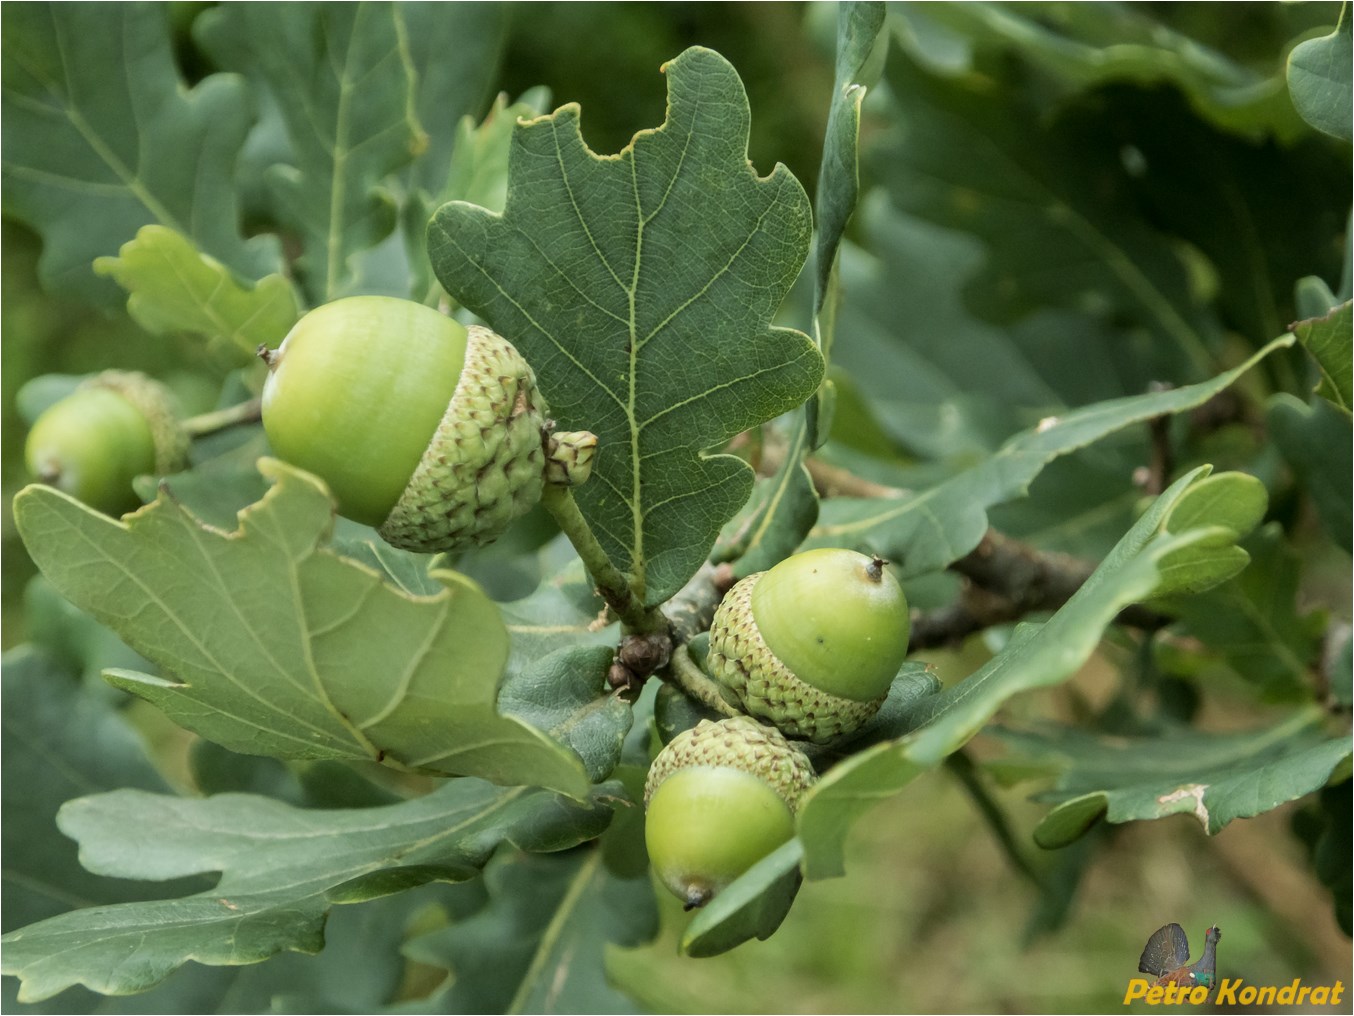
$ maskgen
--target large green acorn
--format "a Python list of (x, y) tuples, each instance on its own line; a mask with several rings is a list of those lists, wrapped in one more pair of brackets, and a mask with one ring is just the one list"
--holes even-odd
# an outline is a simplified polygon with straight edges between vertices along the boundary
[(540, 499), (544, 480), (543, 432), (545, 407), (530, 366), (507, 340), (482, 326), (465, 327), (438, 311), (411, 301), (373, 295), (341, 299), (314, 309), (297, 322), (276, 351), (260, 350), (270, 369), (262, 397), (263, 426), (277, 456), (325, 479), (342, 515), (377, 528), (381, 536), (396, 547), (423, 552), (446, 551), (491, 541)]
[(656, 757), (650, 769), (645, 790), (645, 838), (651, 864), (665, 886), (684, 902), (687, 909), (702, 906), (757, 862), (794, 836), (794, 815), (815, 777), (809, 759), (776, 730), (741, 716), (714, 722), (705, 720), (674, 738)]
[(121, 514), (141, 505), (131, 485), (135, 477), (148, 474), (163, 475), (180, 470), (187, 462), (189, 438), (180, 421), (175, 399), (165, 386), (141, 373), (107, 370), (83, 382), (75, 391), (38, 415), (24, 445), (26, 465), (33, 478), (63, 490), (92, 507), (110, 514)]
[(716, 613), (711, 627), (708, 666), (726, 699), (746, 713), (771, 723), (789, 736), (822, 743), (858, 728), (877, 712), (907, 652), (910, 633), (909, 609), (904, 593), (881, 559), (842, 549), (827, 548), (796, 554), (768, 570), (744, 578), (727, 593)]

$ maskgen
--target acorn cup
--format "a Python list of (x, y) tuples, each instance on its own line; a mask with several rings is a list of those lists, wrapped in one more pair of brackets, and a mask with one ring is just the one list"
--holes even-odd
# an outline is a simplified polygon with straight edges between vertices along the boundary
[(809, 759), (774, 729), (742, 716), (716, 721), (705, 720), (674, 738), (657, 756), (651, 766), (645, 788), (645, 837), (651, 865), (665, 886), (691, 909), (702, 906), (756, 863), (794, 836), (794, 817), (815, 776)]
[(707, 667), (724, 697), (739, 710), (773, 725), (788, 736), (823, 744), (860, 727), (878, 711), (906, 655), (911, 632), (908, 604), (898, 581), (886, 570), (884, 561), (849, 550), (826, 548), (792, 555), (768, 571), (743, 578), (726, 595), (713, 616)]
[[(541, 498), (547, 457), (543, 442), (546, 406), (529, 365), (508, 341), (482, 325), (467, 327), (425, 305), (388, 297), (364, 296), (341, 299), (314, 309), (297, 322), (277, 350), (259, 350), (270, 367), (262, 398), (263, 427), (277, 456), (324, 479), (344, 516), (374, 527), (393, 546), (419, 552), (453, 551), (492, 541)], [(587, 474), (581, 466), (570, 475)]]
[(25, 460), (29, 473), (40, 482), (56, 487), (98, 510), (117, 515), (140, 506), (131, 482), (140, 475), (166, 475), (186, 466), (190, 440), (180, 420), (176, 399), (165, 385), (139, 372), (107, 370), (81, 383), (74, 392), (50, 406), (36, 418), (25, 442)]

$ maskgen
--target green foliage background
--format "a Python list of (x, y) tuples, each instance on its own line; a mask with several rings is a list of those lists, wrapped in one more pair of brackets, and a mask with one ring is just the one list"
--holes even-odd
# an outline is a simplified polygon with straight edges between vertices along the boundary
[[(657, 939), (623, 883), (626, 829), (612, 828), (601, 852), (501, 853), (480, 878), (449, 885), (429, 881), (485, 859), (474, 837), (392, 885), (348, 884), (350, 858), (325, 859), (315, 898), (371, 901), (330, 910), (321, 955), (280, 954), (254, 966), (184, 966), (147, 995), (105, 998), (79, 988), (31, 1006), (14, 1002), (15, 980), (4, 982), (6, 1011), (941, 1011), (1115, 1010), (1143, 942), (1162, 923), (1224, 928), (1219, 971), (1257, 983), (1350, 981), (1350, 944), (1330, 905), (1348, 891), (1349, 780), (1313, 793), (1348, 750), (1314, 731), (1349, 730), (1349, 316), (1322, 323), (1331, 305), (1348, 300), (1349, 87), (1322, 70), (1340, 65), (1337, 3), (1209, 5), (902, 5), (887, 12), (888, 57), (858, 69), (870, 89), (860, 115), (862, 203), (841, 245), (840, 302), (824, 303), (807, 269), (775, 322), (831, 342), (834, 393), (787, 429), (831, 464), (887, 487), (927, 491), (949, 535), (962, 517), (976, 540), (988, 523), (1041, 549), (1104, 559), (1145, 507), (1125, 475), (1152, 455), (1146, 420), (1170, 410), (1178, 476), (1202, 462), (1258, 476), (1270, 493), (1264, 517), (1235, 522), (1221, 552), (1247, 551), (1249, 570), (1195, 602), (1180, 598), (1181, 637), (1152, 644), (1111, 634), (1065, 684), (1012, 699), (968, 752), (918, 780), (919, 757), (878, 745), (842, 766), (822, 806), (854, 811), (851, 780), (906, 789), (808, 848), (826, 866), (842, 851), (846, 876), (807, 883), (779, 932), (708, 960), (678, 955), (691, 919), (660, 895)], [(36, 573), (8, 510), (4, 515), (4, 648), (38, 642), (59, 657), (8, 656), (5, 671), (5, 869), (5, 931), (75, 905), (155, 900), (248, 882), (264, 923), (277, 887), (250, 870), (258, 843), (223, 844), (231, 799), (194, 796), (244, 790), (327, 811), (337, 832), (355, 805), (398, 807), (409, 787), (386, 775), (355, 777), (338, 762), (249, 762), (185, 733), (139, 699), (115, 704), (152, 751), (104, 716), (111, 695), (97, 671), (150, 669), (130, 648), (68, 607)], [(835, 10), (830, 4), (542, 4), (472, 8), (458, 116), (545, 85), (544, 110), (578, 101), (582, 137), (599, 154), (664, 121), (663, 64), (694, 44), (721, 52), (742, 78), (752, 110), (749, 156), (759, 175), (781, 162), (815, 195), (834, 84)], [(236, 336), (206, 344), (125, 307), (114, 281), (135, 275), (135, 262), (107, 263), (89, 293), (102, 307), (43, 291), (40, 238), (17, 220), (8, 190), (0, 266), (5, 504), (24, 482), (19, 386), (36, 376), (136, 367), (170, 380), (191, 412), (211, 409)], [(55, 801), (113, 790), (184, 793), (183, 822), (223, 829), (200, 849), (246, 860), (188, 869), (114, 850), (54, 901), (39, 885), (44, 864), (73, 871), (75, 844), (53, 830)], [(1159, 818), (1151, 775), (1103, 755), (1135, 737), (1170, 737), (1193, 726), (1215, 735), (1216, 766), (1240, 772), (1243, 792), (1272, 777), (1276, 807), (1219, 806), (1256, 817), (1206, 832), (1189, 812)], [(179, 70), (194, 83), (227, 61), (253, 82), (286, 77), (267, 51), (246, 60), (252, 28), (232, 5), (172, 4)], [(297, 199), (286, 233), (309, 300), (382, 284), (381, 258), (356, 257), (351, 278), (324, 261), (310, 206)], [(506, 544), (460, 564), (502, 602), (526, 596), (549, 565), (530, 556), (550, 527), (533, 519)], [(951, 649), (919, 654), (948, 685), (972, 673), (1016, 691), (1068, 675), (1004, 677), (997, 653), (1032, 633), (1002, 625)], [(951, 559), (922, 522), (877, 537), (921, 579), (908, 592), (922, 609), (954, 599)], [(538, 827), (530, 814), (485, 820), (493, 835), (563, 847), (596, 834), (596, 811), (579, 804), (576, 814)], [(378, 154), (358, 175), (390, 191), (347, 196), (355, 219), (392, 225), (401, 185), (457, 194), (458, 178), (390, 182)], [(598, 673), (600, 638), (531, 673), (513, 714), (548, 727), (558, 717), (530, 694), (566, 673)], [(291, 181), (264, 179), (271, 137), (263, 131), (244, 146), (240, 210), (248, 225), (263, 221), (269, 187), (304, 198)], [(614, 721), (583, 687), (570, 689), (582, 718), (555, 736), (615, 767)], [(546, 617), (577, 630), (585, 613), (567, 584), (508, 609), (508, 623)], [(1299, 346), (1272, 350), (1219, 401), (1213, 380), (1304, 319)], [(873, 517), (875, 503), (825, 502), (810, 541)], [(1144, 392), (1159, 379), (1175, 385), (1099, 425), (1073, 409)], [(117, 830), (119, 797), (63, 819), (62, 832)], [(1093, 636), (1120, 606), (1110, 573), (1104, 596), (1065, 618)], [(258, 277), (279, 252), (252, 241), (232, 249), (231, 267)], [(1077, 839), (1086, 794), (1112, 800), (1110, 818)], [(1316, 89), (1300, 114), (1288, 92), (1288, 52)], [(434, 69), (452, 62), (429, 31), (412, 58)], [(431, 150), (465, 152), (442, 112)], [(324, 175), (326, 138), (301, 152), (304, 173)], [(407, 235), (413, 272), (432, 287), (434, 270)], [(242, 505), (258, 495), (257, 476), (234, 472)], [(882, 738), (924, 722), (909, 705)], [(946, 712), (949, 726), (987, 721), (986, 699), (972, 716)], [(1272, 755), (1254, 731), (1277, 732)], [(494, 208), (493, 190), (464, 192)], [(305, 915), (313, 938), (324, 905)]]

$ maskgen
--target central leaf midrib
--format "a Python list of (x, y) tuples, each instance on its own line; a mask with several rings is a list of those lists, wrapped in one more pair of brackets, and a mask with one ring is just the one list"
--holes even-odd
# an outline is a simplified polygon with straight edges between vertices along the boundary
[[(681, 151), (663, 194), (652, 211), (646, 216), (643, 209), (638, 178), (637, 149), (632, 146), (629, 152), (630, 173), (636, 218), (635, 254), (630, 288), (627, 293), (629, 313), (627, 350), (629, 359), (628, 384), (629, 388), (626, 409), (631, 445), (631, 478), (633, 494), (631, 498), (632, 540), (631, 582), (635, 594), (642, 602), (645, 598), (647, 583), (647, 564), (644, 548), (644, 519), (641, 441), (642, 426), (637, 419), (637, 373), (641, 348), (671, 320), (694, 300), (694, 296), (656, 326), (641, 343), (638, 334), (637, 294), (639, 290), (645, 228), (665, 207), (685, 164), (700, 109), (700, 96), (694, 100), (688, 129), (684, 135)], [(666, 121), (653, 134), (667, 133), (670, 121)], [(708, 289), (708, 283), (697, 295)]]

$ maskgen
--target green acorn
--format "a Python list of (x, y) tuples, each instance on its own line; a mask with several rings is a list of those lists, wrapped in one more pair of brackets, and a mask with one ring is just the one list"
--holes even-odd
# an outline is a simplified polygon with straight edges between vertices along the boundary
[(794, 836), (794, 815), (815, 777), (809, 759), (778, 732), (747, 717), (736, 717), (716, 722), (705, 720), (674, 738), (653, 761), (645, 788), (645, 837), (651, 864), (665, 886), (684, 902), (687, 909), (702, 906), (754, 864)]
[(819, 549), (791, 556), (766, 572), (745, 577), (729, 591), (716, 612), (711, 629), (708, 666), (726, 699), (744, 712), (775, 725), (788, 736), (823, 743), (860, 727), (877, 712), (907, 652), (910, 630), (909, 606), (901, 588), (880, 559), (841, 549)]
[(164, 475), (181, 469), (187, 462), (190, 440), (180, 421), (175, 399), (165, 386), (141, 373), (109, 370), (90, 378), (38, 416), (24, 446), (27, 469), (38, 481), (57, 487), (92, 507), (110, 514), (120, 514), (140, 507), (131, 482), (142, 474)]
[(447, 551), (492, 541), (541, 498), (546, 460), (542, 437), (545, 407), (531, 368), (509, 342), (485, 327), (463, 325), (425, 305), (389, 297), (363, 296), (338, 300), (307, 313), (274, 351), (260, 350), (270, 369), (262, 397), (263, 424), (276, 455), (325, 479), (342, 515), (372, 526), (392, 545), (419, 552)]

